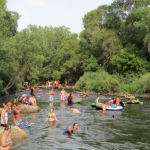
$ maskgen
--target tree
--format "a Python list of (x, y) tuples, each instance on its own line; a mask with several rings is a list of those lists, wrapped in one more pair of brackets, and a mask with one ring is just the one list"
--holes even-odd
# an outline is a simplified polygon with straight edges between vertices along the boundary
[(116, 66), (114, 67), (114, 71), (115, 70), (122, 75), (127, 76), (129, 73), (132, 77), (136, 76), (140, 76), (148, 72), (149, 68), (149, 63), (146, 59), (142, 58), (138, 55), (138, 50), (139, 52), (138, 48), (131, 46), (133, 47), (121, 49), (116, 55), (114, 55), (111, 61), (112, 65)]

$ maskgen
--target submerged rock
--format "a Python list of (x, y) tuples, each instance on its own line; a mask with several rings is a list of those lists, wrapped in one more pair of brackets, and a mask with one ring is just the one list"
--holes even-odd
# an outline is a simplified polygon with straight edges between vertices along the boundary
[(35, 106), (23, 104), (19, 104), (18, 107), (20, 108), (20, 112), (27, 113), (36, 113), (40, 111), (40, 107), (39, 106)]
[[(27, 139), (28, 137), (28, 136), (24, 130), (19, 128), (20, 127), (12, 126), (11, 127), (10, 137), (13, 139)], [(1, 135), (4, 131), (4, 127), (1, 127), (0, 125), (0, 137)]]

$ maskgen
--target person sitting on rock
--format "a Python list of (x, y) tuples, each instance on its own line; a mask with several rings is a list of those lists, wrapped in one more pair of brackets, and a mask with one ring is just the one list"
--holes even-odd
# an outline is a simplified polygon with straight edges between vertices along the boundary
[(32, 94), (30, 100), (29, 98), (29, 103), (30, 101), (31, 105), (36, 106), (37, 105), (36, 101), (35, 96), (36, 95)]
[(12, 145), (13, 145), (12, 139), (11, 138), (9, 134), (11, 130), (11, 126), (7, 124), (6, 126), (5, 124), (4, 131), (1, 136), (1, 140), (0, 141), (1, 141), (1, 145), (0, 150), (10, 150)]
[(25, 103), (25, 101), (28, 97), (28, 95), (26, 94), (22, 94), (19, 100), (17, 101)]

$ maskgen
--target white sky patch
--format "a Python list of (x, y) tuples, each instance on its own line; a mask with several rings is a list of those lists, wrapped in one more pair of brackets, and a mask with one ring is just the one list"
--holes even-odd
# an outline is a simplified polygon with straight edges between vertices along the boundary
[(41, 6), (47, 6), (47, 2), (46, 4), (43, 0), (27, 0), (27, 3), (32, 5)]

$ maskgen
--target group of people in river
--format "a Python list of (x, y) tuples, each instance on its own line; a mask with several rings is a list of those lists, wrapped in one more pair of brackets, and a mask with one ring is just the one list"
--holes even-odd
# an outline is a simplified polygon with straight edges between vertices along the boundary
[[(5, 149), (9, 150), (13, 144), (11, 139), (9, 135), (11, 128), (8, 124), (8, 115), (12, 112), (11, 109), (13, 109), (13, 117), (12, 115), (14, 125), (17, 127), (25, 123), (22, 120), (21, 116), (20, 109), (17, 105), (19, 103), (26, 105), (33, 105), (33, 106), (37, 105), (36, 100), (34, 93), (34, 91), (35, 91), (33, 86), (31, 86), (30, 89), (30, 96), (27, 94), (22, 94), (19, 99), (16, 96), (13, 102), (15, 103), (13, 103), (9, 100), (7, 104), (3, 103), (3, 107), (4, 107), (1, 113), (1, 126), (4, 127), (4, 132), (2, 133), (1, 140), (1, 150)], [(69, 93), (67, 93), (63, 88), (60, 93), (60, 101), (64, 102), (67, 97), (68, 99), (68, 104), (70, 107), (71, 112), (76, 113), (80, 113), (80, 111), (76, 109), (72, 106), (72, 101), (74, 97), (73, 92)], [(55, 113), (54, 112), (54, 108), (51, 108), (45, 121), (54, 122), (58, 121)], [(75, 123), (71, 126), (69, 125), (67, 130), (62, 134), (64, 135), (68, 134), (66, 135), (70, 136), (75, 130), (79, 130), (78, 125), (79, 124)], [(53, 87), (49, 92), (50, 95), (49, 102), (52, 103), (54, 102), (54, 97), (55, 93)], [(38, 91), (42, 92), (42, 90), (40, 88)]]
[[(31, 86), (30, 91), (30, 96), (29, 96), (26, 94), (22, 94), (20, 98), (19, 99), (17, 98), (14, 99), (14, 104), (12, 104), (9, 100), (7, 104), (3, 103), (3, 106), (4, 108), (1, 113), (1, 126), (5, 127), (4, 128), (4, 131), (1, 137), (1, 149), (5, 149), (5, 148), (9, 150), (13, 144), (11, 139), (9, 135), (11, 128), (8, 124), (8, 113), (11, 113), (11, 106), (13, 109), (13, 117), (12, 115), (14, 125), (18, 127), (23, 124), (22, 117), (21, 119), (20, 109), (17, 105), (18, 102), (27, 105), (31, 105), (35, 106), (37, 105), (36, 100), (34, 93), (34, 86)], [(70, 93), (66, 92), (64, 88), (60, 91), (60, 102), (65, 102), (66, 98), (68, 100), (68, 104), (72, 113), (80, 113), (80, 111), (72, 106), (72, 101), (75, 97), (73, 94), (73, 92)], [(73, 134), (75, 130), (79, 130), (78, 124), (74, 122), (73, 126), (69, 125), (67, 129), (63, 134), (64, 135), (66, 135), (71, 136), (72, 132)], [(52, 122), (56, 122), (58, 121), (55, 113), (54, 112), (54, 108), (51, 108), (49, 113), (48, 114), (46, 119), (44, 120), (47, 121)], [(116, 105), (122, 105), (130, 101), (134, 101), (134, 99), (130, 99), (126, 102), (122, 102), (120, 99), (120, 96), (114, 96), (109, 102)], [(103, 111), (107, 111), (106, 110), (108, 106), (108, 102), (106, 101), (105, 101), (101, 104), (99, 104), (100, 97), (98, 96), (96, 100), (95, 101), (97, 105), (98, 103), (101, 108), (102, 106)], [(49, 91), (50, 98), (49, 96), (49, 103), (53, 103), (55, 94), (56, 94), (53, 88)], [(83, 97), (84, 98), (88, 96), (88, 94), (86, 91), (82, 94), (77, 96), (79, 97)], [(39, 92), (43, 92), (42, 94), (44, 94), (43, 90), (42, 89), (38, 89)], [(114, 115), (112, 115), (111, 118), (114, 119)], [(29, 101), (28, 99), (29, 97)]]
[(60, 83), (60, 81), (58, 80), (52, 81), (54, 80), (50, 81), (48, 80), (46, 83), (46, 88), (52, 88), (53, 87), (58, 88)]
[(105, 111), (107, 111), (105, 110), (109, 107), (108, 103), (111, 103), (110, 107), (113, 107), (111, 108), (115, 107), (120, 106), (118, 105), (124, 106), (124, 105), (129, 103), (132, 102), (132, 103), (136, 102), (140, 104), (141, 104), (143, 103), (138, 100), (139, 99), (136, 100), (134, 95), (129, 96), (131, 97), (126, 97), (129, 99), (125, 102), (124, 103), (121, 99), (120, 101), (121, 96), (117, 96), (115, 94), (113, 98), (112, 96), (112, 98), (109, 102), (105, 101), (103, 103), (99, 103), (100, 98), (98, 95), (97, 98), (95, 101), (96, 104), (100, 107), (102, 107), (102, 110)]

